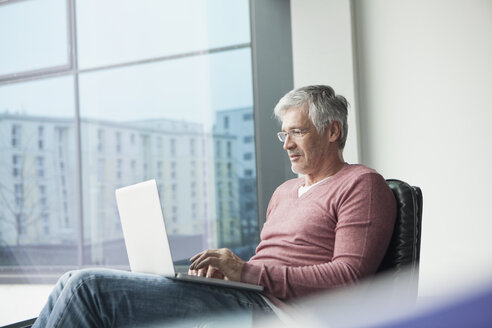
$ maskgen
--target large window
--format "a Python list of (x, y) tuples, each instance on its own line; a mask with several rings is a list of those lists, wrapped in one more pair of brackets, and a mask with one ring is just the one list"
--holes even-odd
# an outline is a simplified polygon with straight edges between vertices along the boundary
[(53, 279), (69, 268), (99, 265), (127, 268), (128, 264), (114, 196), (115, 188), (156, 178), (175, 259), (184, 260), (203, 248), (228, 247), (247, 260), (258, 242), (258, 226), (253, 108), (253, 91), (249, 2), (245, 0), (115, 1), (18, 0), (2, 2), (0, 6), (0, 201), (0, 283), (38, 281), (42, 278)]

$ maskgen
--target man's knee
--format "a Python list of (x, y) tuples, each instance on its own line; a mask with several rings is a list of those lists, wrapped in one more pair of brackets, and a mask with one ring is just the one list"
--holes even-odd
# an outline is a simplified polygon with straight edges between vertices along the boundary
[(74, 291), (85, 287), (85, 288), (89, 287), (90, 288), (94, 287), (98, 280), (102, 279), (106, 276), (108, 276), (108, 272), (103, 270), (93, 269), (82, 269), (70, 271), (64, 274), (59, 280), (62, 284), (64, 288), (68, 288)]

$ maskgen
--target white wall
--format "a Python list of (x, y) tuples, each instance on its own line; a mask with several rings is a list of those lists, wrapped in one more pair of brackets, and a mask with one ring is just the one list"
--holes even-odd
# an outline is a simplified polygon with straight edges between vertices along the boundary
[[(357, 71), (361, 159), (363, 163), (375, 168), (386, 177), (399, 178), (422, 188), (424, 196), (424, 210), (421, 252), (420, 295), (431, 296), (451, 278), (468, 280), (472, 274), (492, 265), (492, 213), (490, 209), (492, 178), (492, 120), (492, 1), (436, 0), (373, 0), (354, 2), (356, 34)], [(295, 0), (292, 5), (293, 17), (301, 17), (297, 12), (310, 8), (313, 3), (333, 8), (349, 1), (307, 1)], [(296, 74), (303, 74), (302, 83), (308, 83), (313, 65), (330, 66), (335, 64), (320, 57), (317, 62), (295, 68)], [(312, 40), (311, 48), (316, 48), (318, 43), (323, 51), (334, 53), (341, 51), (328, 40)], [(293, 31), (306, 28), (293, 19)], [(324, 12), (328, 21), (337, 16), (335, 12)], [(301, 24), (309, 26), (311, 20), (307, 17)], [(346, 16), (346, 10), (342, 8), (337, 15)], [(346, 35), (344, 22), (339, 32)], [(316, 73), (312, 73), (313, 82), (319, 78)], [(294, 43), (294, 59), (297, 50)]]
[(344, 151), (344, 159), (350, 163), (359, 163), (359, 151), (356, 95), (354, 76), (354, 60), (352, 48), (352, 32), (350, 3), (345, 1), (295, 0), (291, 0), (292, 39), (294, 75), (294, 88), (315, 84), (326, 84), (332, 86), (336, 93), (345, 96), (350, 104), (348, 119), (349, 130), (346, 145)]

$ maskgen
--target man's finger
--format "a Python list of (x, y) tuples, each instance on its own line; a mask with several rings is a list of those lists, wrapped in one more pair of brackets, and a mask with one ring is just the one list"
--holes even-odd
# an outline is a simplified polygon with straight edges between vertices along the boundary
[(196, 254), (188, 260), (190, 260), (190, 262), (196, 261), (195, 260), (203, 254), (206, 250), (203, 251)]
[(220, 279), (225, 279), (225, 276), (223, 272), (219, 270), (215, 271), (213, 278)]
[(218, 269), (212, 266), (208, 266), (208, 271), (207, 269), (206, 277), (214, 277), (214, 275), (217, 270)]
[(199, 270), (205, 268), (209, 266), (213, 266), (219, 269), (221, 269), (220, 262), (218, 258), (213, 257), (210, 257), (206, 258), (202, 261), (201, 262), (196, 264), (195, 269), (195, 270)]
[(205, 256), (207, 256), (207, 254), (211, 254), (216, 253), (215, 250), (205, 250), (199, 253), (190, 258), (190, 262), (194, 262), (195, 261), (199, 258)]
[(201, 265), (205, 259), (212, 258), (220, 256), (220, 254), (215, 250), (208, 250), (204, 252), (200, 255), (200, 256), (196, 258), (190, 266), (189, 268), (192, 270), (194, 270), (203, 267), (203, 265)]
[(205, 277), (207, 273), (207, 270), (209, 270), (205, 267), (206, 268), (202, 268), (196, 271), (198, 271), (198, 275), (197, 273), (198, 276)]

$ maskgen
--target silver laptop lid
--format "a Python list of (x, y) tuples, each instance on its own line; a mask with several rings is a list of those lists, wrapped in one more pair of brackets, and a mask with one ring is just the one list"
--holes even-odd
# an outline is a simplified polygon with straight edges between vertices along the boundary
[(175, 277), (175, 272), (160, 202), (156, 181), (152, 180), (143, 182), (115, 190), (118, 209), (119, 213), (131, 270), (137, 272), (158, 274), (170, 277)]

